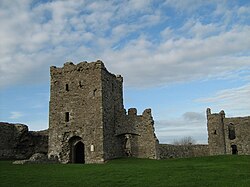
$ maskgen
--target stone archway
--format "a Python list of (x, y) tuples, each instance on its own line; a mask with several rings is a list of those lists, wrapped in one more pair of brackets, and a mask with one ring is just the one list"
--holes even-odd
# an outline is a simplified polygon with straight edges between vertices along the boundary
[(82, 140), (83, 139), (78, 136), (73, 136), (75, 137), (70, 138), (69, 142), (70, 150), (69, 159), (70, 157), (70, 163), (83, 163), (81, 164), (85, 163), (85, 146)]
[(73, 148), (74, 152), (74, 163), (85, 163), (85, 151), (84, 144), (80, 141), (78, 142), (74, 145), (74, 150)]

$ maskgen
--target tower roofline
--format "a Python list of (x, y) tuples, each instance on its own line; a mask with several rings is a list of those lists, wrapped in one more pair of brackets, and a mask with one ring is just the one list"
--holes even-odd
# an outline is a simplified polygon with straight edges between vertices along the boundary
[(103, 62), (104, 61), (98, 60), (95, 62), (90, 62), (84, 61), (77, 63), (79, 64), (74, 64), (73, 62), (69, 61), (64, 63), (63, 67), (61, 67), (51, 66), (50, 69), (51, 75), (55, 74), (59, 74), (67, 72), (78, 71), (83, 71), (85, 69), (101, 69), (105, 71), (110, 74), (110, 75), (115, 76), (118, 81), (123, 82), (123, 77), (120, 75), (116, 75), (109, 72), (105, 66)]

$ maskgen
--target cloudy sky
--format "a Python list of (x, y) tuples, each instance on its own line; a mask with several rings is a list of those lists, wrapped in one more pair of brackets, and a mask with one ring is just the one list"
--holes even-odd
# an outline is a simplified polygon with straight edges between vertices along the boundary
[(31, 130), (39, 130), (48, 128), (49, 76), (49, 67), (53, 65), (61, 67), (67, 60), (76, 63), (83, 61), (95, 61), (100, 58), (110, 72), (123, 75), (124, 79), (124, 103), (126, 108), (136, 107), (139, 114), (146, 108), (152, 108), (155, 122), (156, 133), (161, 143), (170, 143), (177, 139), (188, 136), (193, 137), (197, 143), (207, 143), (206, 118), (205, 114), (206, 108), (210, 107), (216, 113), (223, 109), (228, 117), (250, 115), (250, 0), (244, 0), (184, 0), (102, 0), (98, 1), (88, 0), (10, 0), (0, 0), (0, 121), (28, 124)]

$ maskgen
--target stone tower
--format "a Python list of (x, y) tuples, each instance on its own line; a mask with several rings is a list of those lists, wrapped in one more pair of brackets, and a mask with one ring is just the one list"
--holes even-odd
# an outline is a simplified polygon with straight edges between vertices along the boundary
[(225, 154), (225, 142), (224, 125), (224, 121), (225, 115), (224, 111), (222, 111), (218, 114), (211, 114), (211, 109), (208, 108), (207, 111), (207, 122), (208, 136), (208, 140), (210, 155), (216, 155)]
[(48, 153), (49, 157), (58, 157), (59, 161), (63, 163), (101, 163), (109, 159), (125, 156), (131, 156), (147, 158), (157, 158), (157, 149), (158, 141), (154, 133), (153, 120), (151, 115), (151, 111), (147, 109), (142, 116), (137, 116), (136, 112), (132, 112), (132, 108), (127, 116), (123, 103), (123, 79), (120, 75), (116, 76), (108, 72), (102, 61), (88, 63), (84, 62), (75, 65), (71, 62), (64, 63), (64, 67), (60, 68), (52, 66), (50, 70), (51, 80), (49, 123), (49, 148)]
[(242, 117), (225, 117), (225, 113), (223, 110), (219, 113), (215, 113), (211, 114), (211, 110), (207, 108), (207, 118), (208, 124), (207, 122), (208, 136), (208, 145), (210, 153), (210, 155), (233, 154), (249, 155), (250, 153), (250, 138), (249, 134), (250, 128), (250, 116)]

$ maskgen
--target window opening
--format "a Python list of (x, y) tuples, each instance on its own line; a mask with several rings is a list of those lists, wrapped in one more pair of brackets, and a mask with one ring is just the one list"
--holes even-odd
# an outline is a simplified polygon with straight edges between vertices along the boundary
[(69, 91), (69, 85), (67, 83), (65, 87), (66, 91)]
[(79, 81), (78, 85), (81, 89), (83, 87), (82, 83), (83, 82)]
[(230, 140), (234, 140), (236, 138), (235, 131), (235, 127), (231, 126), (228, 126), (228, 131), (229, 135), (228, 133), (228, 137)]
[(93, 92), (93, 96), (96, 96), (97, 89), (94, 89)]
[(69, 122), (69, 112), (66, 112), (65, 115), (65, 122)]

